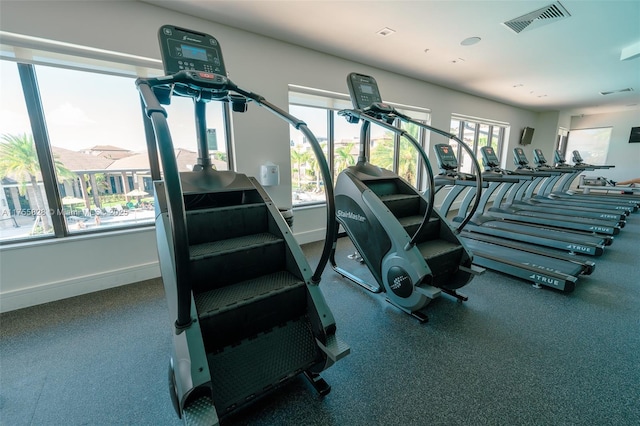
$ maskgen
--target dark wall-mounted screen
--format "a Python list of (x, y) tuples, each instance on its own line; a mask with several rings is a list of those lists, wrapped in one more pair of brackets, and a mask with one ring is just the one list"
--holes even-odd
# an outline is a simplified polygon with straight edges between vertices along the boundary
[(527, 145), (531, 144), (533, 138), (534, 130), (536, 129), (529, 127), (525, 127), (522, 132), (520, 143), (522, 145)]
[(629, 139), (629, 143), (640, 143), (640, 127), (632, 127)]

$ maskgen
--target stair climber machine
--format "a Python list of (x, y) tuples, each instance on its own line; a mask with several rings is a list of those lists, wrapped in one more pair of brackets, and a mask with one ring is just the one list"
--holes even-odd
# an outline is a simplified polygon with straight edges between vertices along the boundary
[[(346, 77), (354, 109), (339, 111), (341, 115), (354, 124), (362, 121), (360, 137), (360, 151), (357, 163), (340, 172), (336, 182), (335, 197), (337, 218), (357, 250), (360, 261), (366, 265), (377, 283), (369, 283), (336, 264), (335, 251), (338, 235), (330, 259), (333, 269), (344, 277), (375, 293), (386, 293), (387, 301), (423, 322), (428, 320), (427, 315), (420, 310), (443, 292), (463, 301), (468, 299), (456, 291), (484, 270), (472, 264), (473, 257), (446, 221), (434, 210), (433, 175), (426, 155), (416, 140), (403, 130), (392, 125), (393, 121), (404, 116), (382, 101), (376, 80), (369, 76), (353, 73)], [(426, 168), (431, 189), (426, 197), (394, 172), (375, 166), (369, 162), (369, 127), (373, 123), (406, 138), (415, 146)], [(453, 135), (438, 131), (448, 137)]]
[[(177, 414), (188, 424), (215, 425), (239, 408), (300, 374), (304, 374), (322, 396), (331, 388), (318, 374), (349, 353), (349, 348), (337, 338), (335, 321), (319, 287), (320, 277), (329, 257), (334, 235), (337, 229), (332, 186), (327, 184), (327, 237), (319, 264), (313, 273), (283, 216), (256, 179), (234, 171), (217, 171), (213, 169), (207, 143), (205, 111), (207, 102), (218, 101), (231, 105), (234, 112), (245, 112), (250, 101), (265, 108), (303, 133), (315, 152), (325, 182), (331, 182), (330, 172), (319, 143), (304, 123), (268, 102), (261, 96), (240, 88), (228, 79), (219, 42), (210, 35), (166, 25), (158, 31), (166, 76), (156, 78), (140, 78), (135, 82), (141, 95), (151, 172), (155, 190), (156, 232), (160, 266), (171, 318), (175, 320), (169, 371), (170, 395)], [(192, 171), (182, 172), (178, 169), (164, 105), (170, 104), (172, 95), (193, 98), (199, 159)]]
[[(514, 276), (531, 282), (535, 288), (547, 287), (566, 292), (574, 291), (579, 275), (589, 275), (595, 268), (594, 262), (578, 260), (569, 255), (524, 242), (528, 239), (523, 235), (520, 240), (516, 237), (506, 238), (466, 229), (465, 227), (482, 228), (475, 223), (479, 218), (472, 211), (467, 212), (467, 205), (472, 198), (479, 198), (474, 186), (464, 196), (460, 210), (461, 214), (452, 220), (460, 223), (461, 236), (474, 256), (474, 262), (483, 267)], [(435, 144), (434, 149), (440, 170), (438, 191), (446, 185), (454, 185), (443, 202), (441, 214), (446, 216), (452, 204), (461, 193), (465, 186), (469, 186), (467, 182), (480, 179), (473, 175), (464, 174), (464, 179), (459, 179), (458, 163), (452, 148), (446, 144)], [(508, 175), (484, 175), (485, 181), (510, 183), (519, 180)], [(480, 169), (470, 147), (462, 145), (476, 164), (476, 170)]]

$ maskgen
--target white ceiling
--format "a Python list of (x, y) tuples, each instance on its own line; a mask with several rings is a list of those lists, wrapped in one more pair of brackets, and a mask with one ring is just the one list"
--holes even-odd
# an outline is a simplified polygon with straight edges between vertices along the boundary
[[(482, 0), (354, 1), (301, 0), (295, 1), (143, 0), (148, 3), (245, 30), (447, 87), (536, 111), (567, 110), (576, 115), (625, 110), (640, 110), (640, 57), (620, 61), (621, 51), (626, 47), (640, 44), (640, 0), (610, 1), (561, 0), (561, 5), (571, 16), (557, 21), (551, 19), (537, 20), (522, 32), (516, 33), (501, 23), (556, 3), (552, 0), (535, 1), (521, 0), (486, 1)], [(461, 46), (461, 41), (469, 37), (481, 37), (481, 42), (470, 46)], [(634, 91), (602, 96), (600, 92), (626, 88)], [(376, 33), (386, 27), (396, 31), (384, 38)]]

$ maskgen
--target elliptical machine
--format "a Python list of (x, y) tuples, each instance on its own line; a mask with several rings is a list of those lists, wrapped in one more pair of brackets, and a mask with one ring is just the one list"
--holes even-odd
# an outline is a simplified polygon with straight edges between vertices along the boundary
[[(250, 101), (265, 108), (304, 133), (314, 150), (325, 182), (331, 182), (329, 169), (319, 143), (304, 123), (268, 102), (261, 96), (240, 88), (228, 79), (218, 41), (209, 35), (165, 24), (158, 32), (166, 76), (156, 78), (139, 78), (136, 82), (142, 100), (146, 137), (155, 195), (156, 230), (160, 267), (173, 327), (173, 345), (169, 368), (170, 395), (177, 414), (188, 424), (217, 425), (222, 418), (301, 373), (308, 378), (321, 395), (326, 395), (331, 388), (318, 374), (349, 353), (349, 348), (337, 338), (335, 321), (319, 287), (321, 274), (328, 260), (333, 236), (337, 229), (332, 185), (327, 184), (327, 239), (319, 262), (314, 273), (281, 213), (256, 179), (234, 171), (213, 170), (207, 143), (205, 108), (209, 101), (227, 102), (237, 112), (245, 112)], [(199, 163), (189, 172), (179, 172), (164, 106), (169, 104), (173, 95), (194, 99)]]
[[(342, 171), (337, 177), (335, 195), (337, 219), (344, 229), (361, 257), (375, 279), (376, 283), (369, 283), (337, 265), (335, 258), (335, 243), (330, 259), (333, 269), (344, 277), (375, 293), (386, 293), (387, 301), (423, 322), (428, 320), (427, 314), (419, 311), (442, 292), (452, 295), (462, 302), (468, 299), (456, 291), (484, 270), (473, 265), (472, 255), (464, 246), (457, 234), (434, 209), (434, 178), (428, 158), (419, 143), (409, 133), (392, 125), (396, 118), (411, 120), (383, 102), (375, 78), (352, 72), (346, 79), (354, 109), (338, 112), (353, 124), (362, 121), (360, 137), (360, 151), (357, 163)], [(417, 150), (427, 170), (429, 186), (426, 197), (397, 174), (369, 163), (369, 127), (373, 123), (408, 139)], [(451, 138), (456, 137), (415, 121), (419, 125)]]

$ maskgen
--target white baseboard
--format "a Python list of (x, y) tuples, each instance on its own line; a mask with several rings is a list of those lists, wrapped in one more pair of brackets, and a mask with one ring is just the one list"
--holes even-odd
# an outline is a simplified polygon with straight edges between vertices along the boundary
[(301, 245), (324, 240), (326, 235), (326, 232), (324, 228), (312, 230), (297, 233), (294, 232), (294, 236), (299, 245)]
[(161, 272), (157, 261), (145, 264), (81, 277), (76, 277), (70, 280), (47, 283), (25, 288), (0, 293), (0, 313), (37, 305), (76, 296), (159, 277)]

